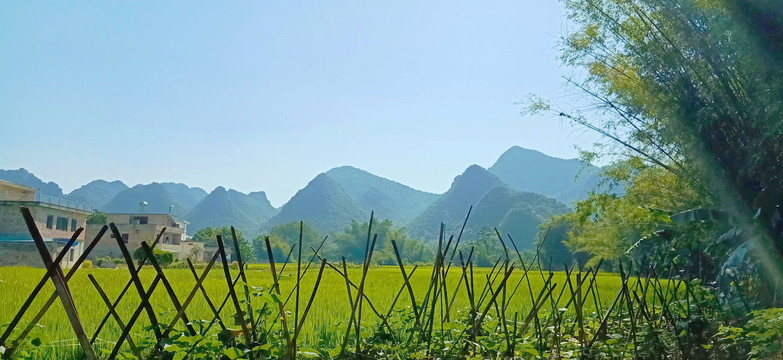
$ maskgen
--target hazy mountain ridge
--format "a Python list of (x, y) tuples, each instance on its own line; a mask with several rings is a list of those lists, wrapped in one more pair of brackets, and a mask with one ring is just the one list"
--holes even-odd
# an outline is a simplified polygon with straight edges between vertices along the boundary
[(499, 186), (489, 190), (474, 207), (475, 217), (471, 216), (466, 229), (467, 236), (476, 236), (484, 226), (496, 226), (503, 236), (511, 235), (518, 247), (530, 249), (534, 248), (534, 240), (539, 230), (539, 225), (554, 216), (566, 213), (570, 210), (566, 205), (554, 199), (539, 194), (528, 192), (519, 192), (506, 186)]
[(566, 204), (587, 198), (588, 192), (594, 189), (599, 183), (601, 169), (593, 165), (585, 164), (577, 159), (564, 159), (553, 157), (537, 151), (514, 146), (502, 154), (494, 164), (487, 170), (491, 173), (497, 175), (501, 180), (516, 190), (538, 193), (554, 198)]
[(142, 211), (149, 213), (170, 213), (178, 218), (183, 219), (197, 203), (206, 197), (207, 193), (202, 189), (196, 187), (192, 188), (180, 183), (154, 183), (143, 185), (138, 185), (120, 192), (100, 210), (108, 212), (140, 212), (140, 202), (147, 202), (147, 206)]
[(28, 171), (24, 168), (20, 168), (15, 170), (0, 170), (0, 179), (38, 189), (40, 193), (47, 195), (58, 197), (63, 197), (63, 192), (59, 185), (51, 181), (46, 183)]
[(231, 225), (244, 232), (254, 232), (264, 223), (277, 214), (278, 210), (272, 206), (263, 191), (246, 194), (232, 189), (227, 190), (223, 187), (219, 186), (209, 194), (193, 208), (187, 216), (189, 235), (195, 234), (199, 230), (206, 227), (218, 227)]
[(369, 217), (369, 213), (364, 210), (335, 180), (325, 173), (320, 173), (302, 189), (297, 192), (286, 204), (281, 207), (279, 212), (259, 229), (259, 233), (270, 229), (274, 226), (294, 221), (306, 221), (311, 223), (315, 229), (322, 233), (327, 233), (335, 231), (341, 231), (354, 220), (361, 220)]
[(454, 179), (450, 189), (443, 195), (428, 193), (350, 166), (337, 167), (317, 176), (280, 208), (273, 208), (263, 191), (246, 194), (219, 186), (208, 194), (203, 189), (175, 183), (153, 183), (128, 187), (120, 181), (95, 180), (65, 195), (55, 182), (44, 182), (24, 169), (0, 171), (0, 178), (39, 189), (42, 194), (63, 197), (86, 203), (107, 212), (140, 212), (139, 202), (146, 201), (148, 205), (143, 210), (149, 213), (168, 213), (190, 222), (188, 233), (192, 235), (202, 227), (232, 225), (249, 235), (256, 235), (276, 225), (292, 221), (309, 221), (322, 233), (341, 231), (353, 220), (365, 221), (374, 210), (378, 219), (391, 219), (395, 225), (408, 227), (410, 235), (432, 241), (437, 239), (440, 223), (445, 222), (449, 234), (458, 232), (470, 206), (475, 205), (466, 229), (465, 237), (476, 236), (483, 226), (497, 227), (504, 233), (509, 232), (521, 247), (527, 247), (539, 224), (553, 215), (568, 211), (567, 207), (555, 199), (568, 203), (587, 197), (588, 191), (596, 187), (601, 169), (590, 165), (586, 166), (577, 159), (564, 160), (515, 146), (505, 151), (489, 169), (474, 164)]
[(455, 177), (449, 190), (436, 200), (416, 218), (408, 224), (409, 233), (415, 237), (421, 237), (430, 240), (437, 239), (440, 222), (445, 223), (447, 233), (457, 233), (470, 207), (478, 202), (488, 190), (494, 187), (504, 185), (497, 176), (491, 174), (483, 168), (477, 165), (471, 165), (462, 174)]
[(379, 218), (388, 219), (399, 225), (403, 225), (408, 223), (428, 207), (439, 195), (414, 189), (408, 186), (373, 174), (351, 166), (341, 166), (325, 172), (334, 180), (367, 212), (374, 211)]
[(415, 237), (420, 237), (430, 241), (437, 239), (441, 221), (446, 227), (447, 236), (459, 233), (470, 205), (474, 206), (463, 233), (463, 239), (469, 241), (476, 237), (483, 227), (496, 227), (503, 233), (510, 233), (520, 247), (525, 248), (531, 247), (539, 225), (554, 215), (568, 212), (568, 207), (554, 199), (539, 194), (516, 191), (505, 184), (496, 176), (476, 165), (472, 165), (463, 174), (456, 177), (450, 189), (445, 193), (417, 218), (409, 224), (409, 233)]
[(128, 189), (128, 186), (119, 180), (110, 182), (100, 179), (99, 180), (95, 180), (76, 189), (71, 192), (66, 196), (68, 199), (87, 204), (96, 208), (102, 208), (114, 198), (118, 194), (123, 191)]

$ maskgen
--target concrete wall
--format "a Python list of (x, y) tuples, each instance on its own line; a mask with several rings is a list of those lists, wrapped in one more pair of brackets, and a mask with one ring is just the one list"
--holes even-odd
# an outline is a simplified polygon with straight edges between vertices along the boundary
[[(0, 244), (0, 266), (27, 266), (43, 268), (44, 264), (39, 252), (33, 241), (22, 243), (6, 243)], [(61, 268), (71, 268), (81, 255), (84, 244), (79, 243), (78, 245), (72, 247), (60, 263)], [(52, 242), (47, 242), (46, 246), (53, 261), (62, 250), (64, 245)]]
[[(43, 238), (61, 238), (68, 239), (73, 235), (72, 226), (72, 220), (76, 220), (76, 228), (86, 226), (86, 220), (87, 216), (86, 212), (68, 210), (68, 209), (35, 202), (0, 202), (0, 235), (19, 235), (30, 239), (30, 234), (20, 210), (20, 206), (25, 206), (29, 208), (40, 233)], [(67, 219), (67, 230), (58, 230), (56, 226), (58, 217)], [(48, 216), (52, 216), (52, 224), (51, 228), (47, 228), (47, 220)], [(83, 231), (77, 239), (81, 241), (85, 240), (85, 234)]]
[(29, 188), (25, 186), (16, 186), (15, 184), (4, 182), (0, 182), (0, 200), (9, 201), (33, 201), (35, 198), (35, 189)]
[[(205, 261), (209, 261), (219, 249), (216, 247), (205, 247), (203, 250), (203, 260)], [(234, 261), (233, 252), (228, 249), (225, 249), (227, 259), (228, 263)], [(218, 261), (222, 261), (219, 258)]]
[[(149, 224), (144, 225), (132, 224), (125, 224), (115, 223), (119, 232), (124, 238), (127, 233), (127, 240), (126, 245), (130, 253), (132, 253), (141, 247), (141, 242), (144, 241), (151, 245), (164, 226)], [(185, 235), (183, 229), (167, 227), (159, 242), (160, 245), (166, 245), (173, 249), (177, 249), (177, 251), (167, 250), (166, 251), (176, 252), (179, 259), (183, 259), (189, 255), (191, 245), (187, 247), (179, 246), (182, 244)], [(99, 242), (89, 255), (88, 258), (92, 259), (109, 256), (115, 258), (123, 257), (117, 242), (110, 229)], [(103, 225), (91, 224), (86, 227), (86, 235), (88, 239), (93, 239), (97, 234)]]
[(135, 214), (107, 214), (107, 223), (114, 223), (118, 225), (123, 224), (132, 224), (134, 218), (141, 217), (147, 217), (148, 221), (148, 225), (159, 225), (168, 227), (172, 228), (173, 227), (178, 226), (171, 216), (172, 215), (166, 214), (153, 214), (137, 213)]
[(182, 242), (178, 244), (160, 244), (156, 247), (161, 250), (174, 253), (176, 254), (179, 261), (183, 261), (187, 258), (192, 255), (197, 255), (195, 261), (202, 261), (203, 259), (204, 250), (203, 243), (197, 242), (188, 241), (186, 242)]

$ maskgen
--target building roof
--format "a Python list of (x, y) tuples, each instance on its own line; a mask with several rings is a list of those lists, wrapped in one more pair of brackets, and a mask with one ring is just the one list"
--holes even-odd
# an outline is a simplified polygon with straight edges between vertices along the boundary
[(182, 221), (184, 220), (180, 220), (172, 214), (170, 213), (152, 213), (140, 212), (142, 213), (136, 212), (106, 212), (107, 217), (108, 216), (117, 215), (140, 216), (160, 216), (165, 215), (171, 217), (175, 222), (178, 221)]
[(0, 179), (0, 184), (13, 187), (19, 188), (24, 190), (33, 191), (38, 191), (35, 188), (20, 184), (7, 181), (3, 180)]
[(0, 204), (6, 204), (22, 206), (27, 207), (31, 207), (40, 206), (58, 209), (73, 212), (80, 213), (84, 215), (88, 215), (92, 212), (91, 207), (82, 204), (74, 205), (75, 202), (69, 203), (68, 202), (58, 203), (55, 201), (46, 201), (39, 199), (33, 200), (0, 200)]
[[(32, 243), (34, 242), (33, 238), (29, 235), (21, 234), (0, 234), (0, 247), (4, 244), (21, 243)], [(65, 238), (43, 238), (44, 242), (48, 242), (67, 243), (71, 239)], [(74, 242), (74, 246), (78, 245), (78, 241)]]
[(138, 212), (106, 212), (107, 215), (132, 215), (136, 216), (155, 215), (168, 215), (174, 217), (171, 213), (158, 213)]

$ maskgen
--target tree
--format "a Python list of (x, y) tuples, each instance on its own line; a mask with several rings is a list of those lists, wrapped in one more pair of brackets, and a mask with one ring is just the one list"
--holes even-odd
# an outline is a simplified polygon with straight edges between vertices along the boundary
[[(167, 267), (172, 264), (175, 260), (174, 255), (176, 254), (158, 249), (152, 249), (155, 259), (161, 267)], [(147, 254), (142, 247), (140, 247), (134, 251), (133, 255), (135, 259), (140, 261), (147, 258)]]
[[(337, 251), (334, 255), (345, 256), (347, 260), (356, 263), (364, 263), (369, 227), (369, 222), (365, 222), (361, 223), (351, 219), (351, 225), (347, 226), (343, 233), (335, 234), (334, 237), (335, 246)], [(392, 221), (388, 220), (374, 220), (370, 236), (370, 240), (377, 234), (375, 247), (376, 251), (385, 249), (389, 232), (392, 230)], [(379, 259), (377, 254), (373, 254), (373, 258), (376, 263)], [(389, 256), (383, 256), (383, 260), (388, 260)]]
[(97, 209), (94, 209), (90, 215), (88, 215), (86, 222), (88, 224), (106, 224), (107, 222), (107, 214)]
[[(225, 227), (213, 228), (204, 228), (200, 230), (193, 236), (193, 240), (196, 241), (203, 242), (206, 247), (217, 247), (217, 236), (220, 235), (224, 242), (224, 246), (231, 252), (236, 252), (234, 243), (232, 231), (230, 226), (223, 226)], [(249, 242), (245, 240), (244, 236), (241, 232), (237, 230), (236, 235), (243, 262), (251, 262), (256, 260), (255, 248)]]
[[(260, 260), (268, 261), (268, 256), (264, 238), (269, 237), (273, 250), (273, 255), (276, 262), (283, 262), (291, 249), (294, 245), (298, 246), (301, 232), (302, 242), (302, 254), (312, 254), (311, 248), (317, 248), (320, 244), (324, 237), (317, 232), (309, 222), (289, 222), (289, 223), (278, 225), (272, 228), (269, 233), (260, 235), (254, 239), (253, 245)], [(294, 258), (299, 254), (297, 249), (291, 256)]]
[[(632, 173), (630, 179), (640, 191), (646, 186), (635, 177), (645, 175), (679, 184), (694, 195), (684, 198), (724, 210), (737, 218), (745, 229), (760, 236), (779, 249), (783, 248), (783, 220), (778, 220), (783, 202), (783, 111), (781, 78), (783, 73), (783, 7), (776, 0), (671, 0), (564, 0), (570, 16), (579, 29), (564, 40), (564, 62), (587, 69), (589, 75), (584, 81), (568, 80), (592, 99), (594, 111), (561, 111), (538, 99), (532, 100), (531, 109), (551, 111), (606, 136), (611, 141), (583, 155), (588, 160), (598, 155), (621, 154), (625, 160), (644, 162), (645, 170)], [(642, 236), (653, 229), (643, 224), (649, 219), (659, 226), (656, 212), (636, 210), (646, 199), (620, 199), (597, 196), (577, 206), (577, 229), (571, 234), (583, 239), (573, 244), (596, 254), (601, 246), (608, 245), (613, 255), (626, 244), (616, 244), (618, 236)], [(601, 226), (609, 225), (602, 238), (589, 228)], [(617, 222), (626, 222), (630, 218), (633, 226), (616, 226)], [(676, 192), (668, 192), (668, 201), (677, 200)], [(676, 180), (666, 178), (661, 171), (671, 174)], [(759, 222), (752, 219), (758, 212)]]
[[(405, 265), (420, 264), (432, 264), (435, 258), (435, 250), (434, 246), (426, 244), (419, 239), (408, 237), (406, 229), (402, 228), (391, 229), (387, 234), (387, 239), (394, 240), (397, 245), (402, 259)], [(396, 265), (397, 261), (393, 251), (393, 247), (391, 241), (387, 241), (380, 254), (374, 256), (374, 260), (377, 256), (377, 263), (384, 265)]]
[[(500, 240), (494, 228), (484, 226), (479, 232), (475, 240), (466, 244), (466, 247), (470, 246), (474, 247), (472, 260), (475, 265), (481, 267), (493, 267), (500, 257), (501, 262), (506, 259), (506, 253)], [(512, 247), (508, 254), (510, 261), (517, 261), (517, 256)], [(465, 252), (463, 256), (469, 256)]]
[(203, 248), (195, 246), (193, 247), (192, 247), (188, 254), (187, 258), (188, 258), (193, 262), (199, 262), (203, 260)]
[(343, 233), (333, 234), (334, 239), (334, 246), (330, 251), (329, 255), (336, 258), (344, 256), (349, 261), (363, 264), (367, 245), (368, 231), (370, 234), (370, 240), (376, 239), (372, 260), (372, 263), (380, 265), (397, 265), (397, 260), (391, 240), (396, 242), (401, 258), (406, 265), (418, 263), (431, 263), (435, 257), (434, 249), (417, 239), (409, 238), (405, 228), (395, 228), (391, 220), (373, 220), (371, 233), (369, 227), (369, 222), (362, 222), (352, 221), (351, 225), (345, 228)]
[(569, 241), (569, 232), (575, 226), (564, 216), (555, 216), (550, 220), (541, 224), (535, 242), (537, 248), (541, 248), (538, 261), (544, 269), (553, 270), (562, 270), (564, 264), (578, 268), (584, 268), (589, 257), (587, 254), (578, 250), (576, 254), (568, 247)]

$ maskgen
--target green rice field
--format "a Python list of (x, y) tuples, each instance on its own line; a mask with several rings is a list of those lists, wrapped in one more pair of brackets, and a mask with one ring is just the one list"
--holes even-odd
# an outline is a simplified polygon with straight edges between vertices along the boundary
[[(351, 314), (351, 310), (344, 278), (327, 266), (304, 327), (300, 342), (302, 347), (316, 346), (315, 341), (327, 331), (342, 334)], [(107, 308), (88, 278), (88, 273), (93, 275), (113, 302), (130, 278), (127, 269), (80, 269), (69, 282), (70, 288), (82, 322), (90, 337), (106, 313)], [(9, 323), (32, 290), (44, 274), (44, 270), (24, 267), (0, 267), (0, 330)], [(58, 299), (28, 339), (40, 339), (42, 354), (63, 354), (75, 351), (79, 345)], [(371, 267), (366, 280), (365, 292), (376, 309), (385, 315), (404, 282), (399, 267)], [(165, 274), (182, 303), (197, 282), (189, 269), (165, 269)], [(219, 307), (227, 293), (227, 281), (218, 262), (206, 280), (204, 286), (215, 305)], [(615, 298), (621, 286), (619, 275), (599, 273), (596, 279), (599, 299), (605, 306)], [(151, 300), (161, 323), (168, 323), (175, 314), (175, 309), (163, 285), (159, 283)], [(273, 281), (268, 265), (253, 265), (246, 272), (251, 292), (269, 288)], [(508, 311), (525, 314), (530, 310), (531, 296), (527, 282), (523, 281), (509, 302)], [(417, 302), (421, 303), (429, 285), (432, 267), (419, 267), (410, 279)], [(200, 319), (212, 320), (212, 313), (200, 291), (185, 312), (192, 321)], [(10, 341), (26, 326), (55, 288), (50, 282), (36, 299), (15, 331)], [(121, 333), (114, 320), (110, 319), (95, 345), (99, 349), (110, 349)], [(317, 277), (320, 264), (313, 264), (303, 279), (300, 297), (301, 309), (307, 304)], [(139, 297), (132, 286), (117, 308), (120, 317), (126, 322), (139, 304)], [(280, 280), (283, 302), (296, 283), (296, 265), (288, 264)], [(144, 313), (131, 331), (132, 338), (138, 343), (147, 338), (153, 338), (151, 331), (143, 329), (149, 322)], [(457, 311), (468, 309), (469, 303), (463, 283), (456, 293), (451, 312), (457, 317)], [(483, 288), (491, 269), (487, 268), (475, 268), (473, 276), (474, 286), (479, 292)], [(450, 299), (462, 275), (461, 267), (452, 267), (448, 276), (448, 295)], [(544, 284), (543, 275), (536, 271), (530, 273), (532, 292), (536, 297)], [(362, 325), (373, 326), (379, 321), (366, 302), (363, 308)], [(508, 296), (522, 279), (523, 270), (515, 270), (508, 281)], [(155, 271), (148, 266), (139, 273), (146, 289), (155, 277)], [(394, 309), (404, 309), (411, 305), (408, 291), (403, 291)], [(566, 281), (564, 272), (554, 274), (553, 282), (558, 285), (553, 294), (557, 295)], [(361, 267), (348, 268), (350, 279), (358, 285), (361, 277)], [(230, 319), (235, 310), (230, 299), (221, 313), (222, 319)], [(269, 297), (255, 297), (253, 307), (258, 310)], [(293, 313), (295, 308), (295, 294), (288, 303), (286, 310)], [(591, 294), (585, 305), (586, 312), (595, 305)], [(245, 296), (241, 280), (236, 289), (241, 299)], [(338, 342), (342, 335), (334, 334), (334, 341)], [(232, 269), (232, 277), (239, 272)], [(405, 270), (409, 272), (414, 268), (409, 267)], [(197, 269), (199, 276), (203, 269)], [(220, 330), (215, 325), (213, 331)]]

